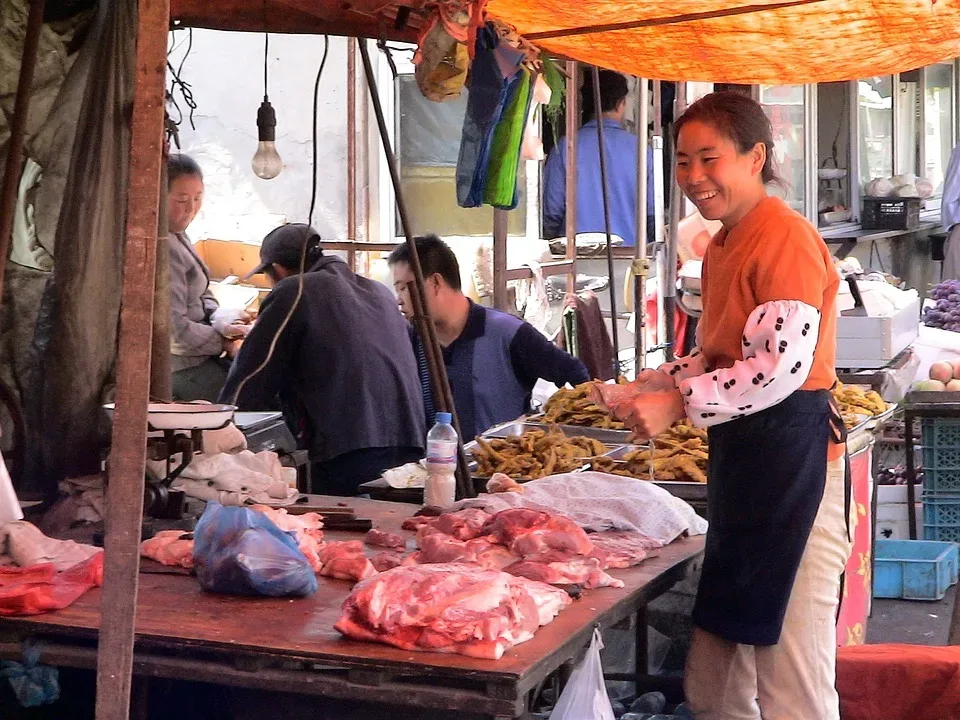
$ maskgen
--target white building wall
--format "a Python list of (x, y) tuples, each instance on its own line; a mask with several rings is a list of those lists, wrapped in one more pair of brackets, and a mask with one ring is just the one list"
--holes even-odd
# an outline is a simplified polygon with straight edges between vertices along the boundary
[[(256, 115), (263, 96), (264, 35), (194, 29), (190, 53), (183, 62), (188, 44), (186, 29), (171, 33), (171, 64), (177, 69), (183, 61), (181, 78), (190, 85), (197, 107), (194, 113), (195, 130), (191, 129), (180, 91), (174, 88), (174, 96), (185, 116), (180, 126), (181, 149), (197, 160), (205, 173), (206, 197), (203, 208), (188, 232), (195, 241), (204, 238), (259, 241), (267, 231), (284, 222), (307, 222), (311, 196), (312, 158), (312, 107), (314, 84), (324, 49), (323, 36), (272, 34), (269, 43), (269, 96), (277, 114), (277, 147), (285, 169), (271, 181), (255, 177), (250, 164), (257, 145)], [(328, 59), (321, 80), (318, 108), (317, 161), (317, 198), (313, 224), (326, 240), (346, 239), (347, 209), (347, 119), (346, 114), (347, 40), (331, 36)]]

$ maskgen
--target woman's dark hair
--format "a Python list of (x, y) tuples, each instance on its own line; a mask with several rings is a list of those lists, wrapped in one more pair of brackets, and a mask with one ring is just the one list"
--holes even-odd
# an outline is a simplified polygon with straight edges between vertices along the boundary
[(203, 174), (201, 168), (195, 160), (186, 154), (175, 153), (168, 156), (167, 168), (168, 190), (176, 179), (185, 176), (196, 176), (203, 180)]
[(741, 154), (749, 152), (759, 143), (764, 144), (766, 149), (766, 159), (761, 175), (764, 184), (784, 184), (776, 170), (773, 155), (773, 137), (771, 124), (761, 106), (751, 98), (733, 91), (721, 91), (709, 94), (694, 102), (674, 123), (673, 138), (676, 146), (680, 131), (687, 123), (696, 121), (713, 126), (723, 135), (734, 143)]
[[(449, 246), (433, 233), (414, 238), (424, 278), (428, 278), (435, 274), (440, 274), (448, 286), (455, 290), (461, 290), (461, 281), (459, 265), (456, 256)], [(388, 257), (388, 265), (393, 265), (401, 262), (410, 264), (410, 253), (405, 243), (395, 248)]]

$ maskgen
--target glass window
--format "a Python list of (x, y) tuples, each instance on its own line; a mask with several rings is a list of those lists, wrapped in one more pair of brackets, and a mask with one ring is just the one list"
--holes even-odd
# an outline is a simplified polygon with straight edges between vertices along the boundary
[(930, 180), (938, 197), (942, 194), (943, 184), (953, 145), (953, 63), (942, 63), (925, 68), (925, 92), (924, 105), (925, 143), (924, 147), (925, 165), (923, 176)]
[(859, 150), (860, 181), (863, 186), (874, 178), (893, 176), (893, 115), (892, 76), (885, 76), (858, 80), (859, 134)]
[(920, 71), (916, 70), (900, 74), (897, 86), (898, 94), (896, 104), (897, 123), (895, 174), (920, 174), (920, 124), (921, 110), (919, 88)]
[[(397, 78), (398, 152), (402, 187), (413, 227), (420, 233), (435, 233), (441, 236), (472, 235), (491, 235), (493, 226), (493, 209), (489, 207), (477, 208), (460, 208), (456, 198), (456, 169), (462, 129), (467, 103), (467, 89), (458, 99), (437, 103), (429, 100), (422, 95), (412, 74), (402, 74)], [(520, 200), (516, 209), (508, 213), (508, 230), (511, 234), (524, 235), (526, 218), (526, 193), (525, 164), (521, 162), (518, 180)], [(402, 232), (398, 220), (396, 230), (398, 236)]]
[(760, 85), (759, 90), (760, 103), (771, 122), (774, 142), (774, 157), (779, 174), (786, 184), (785, 199), (790, 206), (801, 213), (805, 212), (804, 196), (805, 176), (804, 156), (805, 152), (804, 127), (804, 86), (766, 86)]
[(818, 165), (818, 217), (820, 226), (850, 221), (851, 180), (848, 175), (850, 151), (850, 84), (846, 82), (820, 83), (817, 88)]

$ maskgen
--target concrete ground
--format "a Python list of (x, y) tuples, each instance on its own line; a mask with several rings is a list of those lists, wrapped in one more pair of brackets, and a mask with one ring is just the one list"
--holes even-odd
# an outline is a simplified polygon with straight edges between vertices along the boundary
[(896, 600), (874, 600), (873, 613), (867, 623), (867, 642), (871, 644), (884, 643), (903, 643), (935, 646), (947, 644), (950, 621), (957, 595), (957, 585), (949, 590), (944, 599), (935, 602)]

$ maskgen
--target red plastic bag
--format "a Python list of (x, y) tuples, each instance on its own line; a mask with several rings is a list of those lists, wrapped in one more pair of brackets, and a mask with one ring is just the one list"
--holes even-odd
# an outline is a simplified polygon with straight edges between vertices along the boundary
[(42, 563), (25, 568), (11, 567), (0, 567), (0, 616), (32, 615), (67, 607), (90, 589), (101, 585), (103, 576), (103, 553), (99, 553), (63, 572), (57, 572), (52, 563)]

